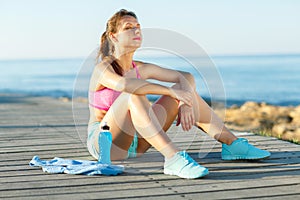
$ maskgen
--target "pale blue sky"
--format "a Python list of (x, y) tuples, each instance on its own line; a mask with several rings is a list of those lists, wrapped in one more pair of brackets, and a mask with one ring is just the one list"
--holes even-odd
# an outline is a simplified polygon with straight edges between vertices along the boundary
[(106, 0), (0, 0), (0, 59), (13, 59), (86, 57), (97, 47), (100, 35), (104, 30), (107, 19), (122, 7), (133, 11), (137, 14), (142, 27), (168, 29), (183, 34), (196, 42), (206, 50), (209, 55), (224, 54), (277, 54), (300, 53), (300, 1), (294, 0), (250, 0), (246, 1), (238, 0), (184, 0), (120, 0), (116, 1)]

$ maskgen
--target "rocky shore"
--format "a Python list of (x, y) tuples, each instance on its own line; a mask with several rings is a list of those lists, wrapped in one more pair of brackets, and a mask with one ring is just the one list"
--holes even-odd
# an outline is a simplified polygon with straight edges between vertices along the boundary
[(291, 141), (300, 144), (300, 105), (295, 107), (289, 106), (279, 106), (269, 105), (265, 103), (247, 102), (240, 106), (233, 106), (229, 108), (223, 109), (219, 109), (215, 110), (218, 115), (224, 120), (227, 127), (232, 130), (243, 131), (247, 131), (264, 135), (276, 137), (285, 140)]

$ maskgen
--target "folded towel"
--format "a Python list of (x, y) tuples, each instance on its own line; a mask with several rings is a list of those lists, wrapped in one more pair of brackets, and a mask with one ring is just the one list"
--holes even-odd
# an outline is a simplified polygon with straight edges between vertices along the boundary
[(53, 173), (61, 173), (74, 174), (95, 175), (116, 175), (121, 173), (125, 170), (123, 165), (111, 165), (98, 163), (97, 161), (79, 160), (70, 160), (56, 157), (50, 161), (42, 160), (37, 156), (34, 156), (30, 162), (29, 163), (30, 166), (37, 167), (42, 167), (42, 168), (44, 172)]

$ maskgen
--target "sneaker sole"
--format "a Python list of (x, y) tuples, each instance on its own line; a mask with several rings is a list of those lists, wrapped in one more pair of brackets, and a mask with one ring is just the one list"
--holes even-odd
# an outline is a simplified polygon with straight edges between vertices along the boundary
[(270, 157), (270, 154), (269, 156), (261, 157), (253, 157), (237, 156), (222, 156), (222, 160), (261, 160), (266, 159)]
[(203, 177), (209, 174), (209, 170), (207, 169), (206, 169), (199, 175), (195, 177), (191, 177), (181, 176), (180, 175), (175, 173), (170, 170), (166, 169), (164, 169), (164, 174), (169, 175), (175, 175), (181, 178), (190, 179), (194, 179), (198, 178)]

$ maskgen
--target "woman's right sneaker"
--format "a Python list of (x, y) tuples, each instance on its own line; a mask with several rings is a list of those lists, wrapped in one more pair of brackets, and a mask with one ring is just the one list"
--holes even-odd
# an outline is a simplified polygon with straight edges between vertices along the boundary
[(180, 151), (182, 152), (177, 152), (172, 158), (165, 160), (164, 167), (164, 174), (171, 175), (176, 175), (182, 178), (191, 179), (199, 178), (209, 174), (209, 172), (207, 168), (203, 167), (200, 165), (189, 156), (185, 151)]

